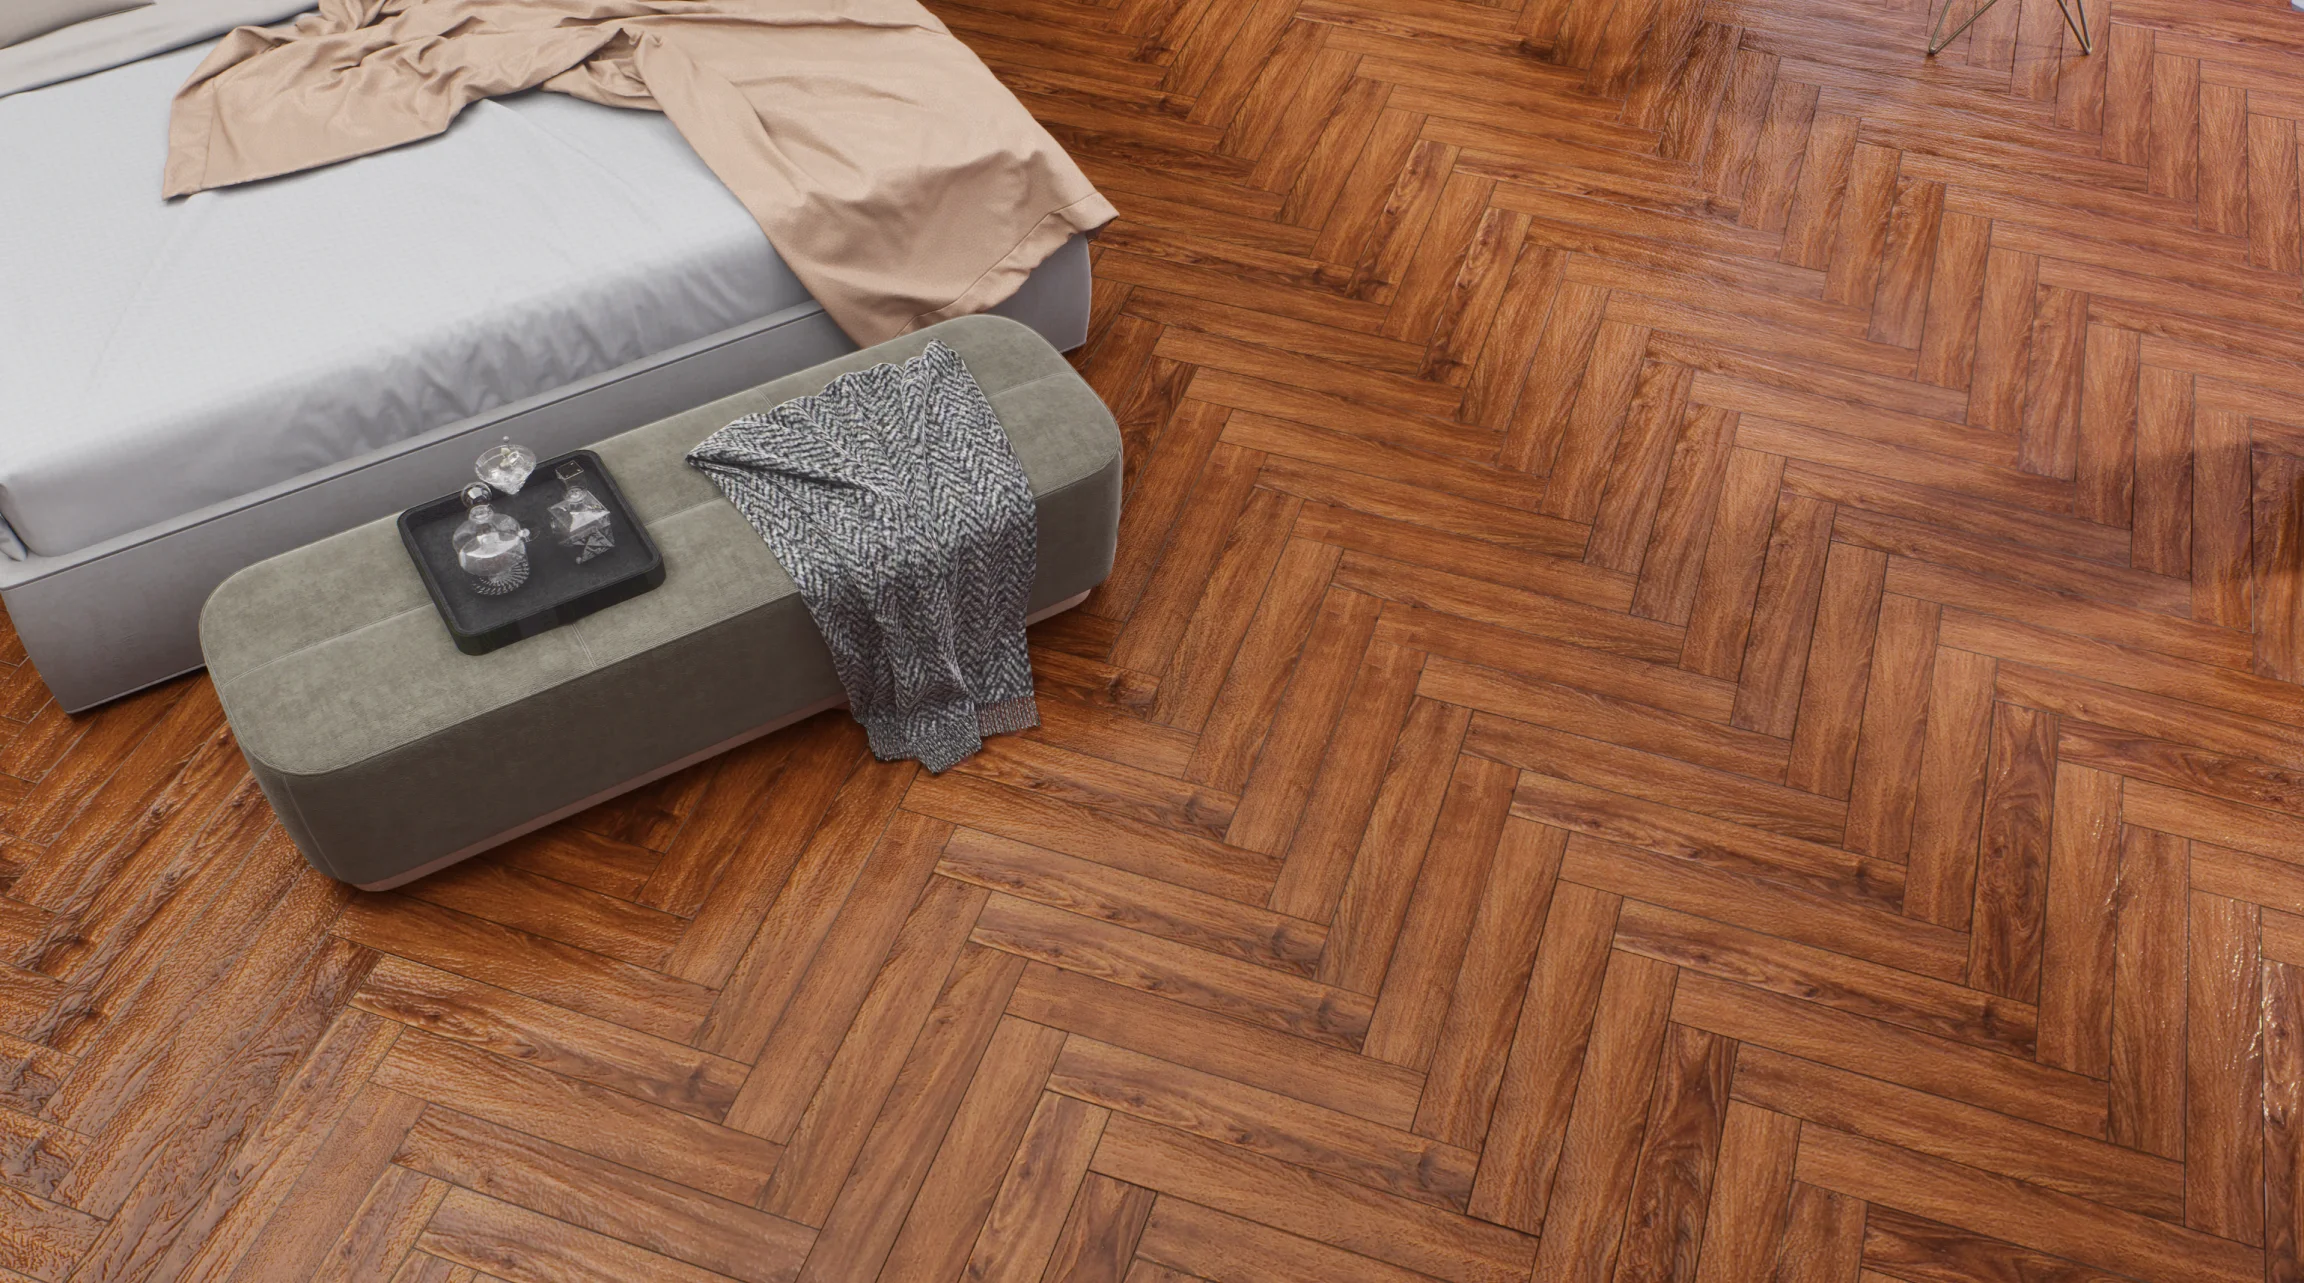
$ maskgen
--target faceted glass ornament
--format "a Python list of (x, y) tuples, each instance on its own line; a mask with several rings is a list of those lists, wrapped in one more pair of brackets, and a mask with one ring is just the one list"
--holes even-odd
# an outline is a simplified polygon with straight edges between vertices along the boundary
[(592, 492), (586, 484), (581, 463), (571, 459), (556, 470), (565, 487), (565, 496), (548, 510), (558, 541), (575, 552), (577, 563), (583, 563), (614, 548), (613, 514)]
[(517, 494), (537, 466), (538, 458), (528, 447), (512, 443), (507, 438), (479, 455), (474, 470), (481, 481), (506, 495)]
[(451, 542), (461, 567), (472, 577), (474, 590), (484, 595), (495, 596), (512, 592), (528, 581), (530, 570), (527, 552), (529, 533), (507, 514), (496, 511), (490, 501), (494, 495), (487, 485), (475, 484), (466, 488), (462, 495), (468, 505), (468, 516), (451, 535)]

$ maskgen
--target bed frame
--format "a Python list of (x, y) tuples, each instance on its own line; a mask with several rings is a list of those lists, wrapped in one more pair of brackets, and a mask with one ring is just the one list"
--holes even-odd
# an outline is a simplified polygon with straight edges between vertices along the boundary
[[(196, 630), (200, 608), (217, 585), (244, 566), (389, 514), (467, 483), (480, 444), (507, 435), (549, 457), (853, 351), (856, 347), (813, 301), (557, 389), (417, 436), (395, 445), (64, 555), (0, 561), (0, 599), (43, 679), (65, 712), (78, 712), (202, 667)], [(1086, 339), (1091, 281), (1087, 241), (1077, 236), (1042, 264), (1012, 298), (992, 311), (1030, 325), (1061, 350), (1075, 349)]]

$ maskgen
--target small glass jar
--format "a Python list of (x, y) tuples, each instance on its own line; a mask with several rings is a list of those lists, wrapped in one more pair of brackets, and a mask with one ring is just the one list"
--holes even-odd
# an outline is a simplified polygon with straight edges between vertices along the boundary
[(487, 484), (475, 483), (465, 488), (462, 496), (468, 507), (468, 515), (452, 534), (451, 541), (461, 567), (472, 577), (474, 590), (488, 596), (504, 595), (518, 589), (529, 579), (530, 569), (527, 550), (529, 533), (510, 516), (493, 508), (494, 493)]
[(526, 446), (513, 443), (507, 437), (479, 455), (475, 463), (475, 473), (480, 481), (508, 496), (520, 491), (538, 463), (537, 455)]
[(572, 550), (579, 564), (614, 549), (613, 514), (587, 485), (582, 464), (571, 458), (555, 470), (565, 489), (564, 497), (549, 508), (550, 518), (558, 542)]

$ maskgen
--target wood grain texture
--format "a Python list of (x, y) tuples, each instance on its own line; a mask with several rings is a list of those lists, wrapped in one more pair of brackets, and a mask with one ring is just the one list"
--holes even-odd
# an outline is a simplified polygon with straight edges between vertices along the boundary
[(940, 775), (876, 761), (842, 713), (792, 727), (388, 895), (353, 894), (302, 868), (198, 675), (67, 717), (0, 615), (0, 1278), (560, 1283), (564, 1280), (1475, 1283), (2041, 1283), (2304, 1277), (2304, 340), (2304, 44), (2286, 10), (2230, 0), (2075, 0), (2096, 39), (2084, 56), (2051, 0), (2006, 0), (1932, 60), (1926, 6), (1755, 0), (927, 0), (1121, 210), (1096, 241), (1088, 341), (1071, 358), (1121, 427), (1124, 504), (1112, 574), (1083, 607), (1030, 631), (1041, 722)]
[(2035, 1000), (2039, 991), (2051, 825), (2055, 800), (2055, 735), (2053, 715), (2003, 702), (1994, 709), (1991, 757), (1987, 774), (1974, 913), (1971, 917), (1970, 985), (2023, 1001)]
[(2195, 891), (2191, 903), (2186, 1075), (2186, 1225), (2249, 1244), (2262, 1242), (2263, 1206), (2261, 983), (2257, 905)]
[(2098, 1078), (2109, 1073), (2113, 990), (2117, 972), (2116, 898), (2118, 882), (2119, 778), (2081, 766), (2059, 765), (2056, 779), (2041, 970), (2039, 1060)]

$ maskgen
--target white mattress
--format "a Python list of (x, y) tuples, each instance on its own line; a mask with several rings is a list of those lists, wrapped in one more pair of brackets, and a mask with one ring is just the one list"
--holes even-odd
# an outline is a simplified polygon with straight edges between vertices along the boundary
[(204, 45), (0, 100), (0, 513), (35, 554), (58, 555), (203, 508), (809, 301), (753, 221), (660, 114), (627, 112), (542, 93), (472, 105), (443, 138), (284, 179), (164, 203), (159, 196), (169, 98), (207, 51)]

